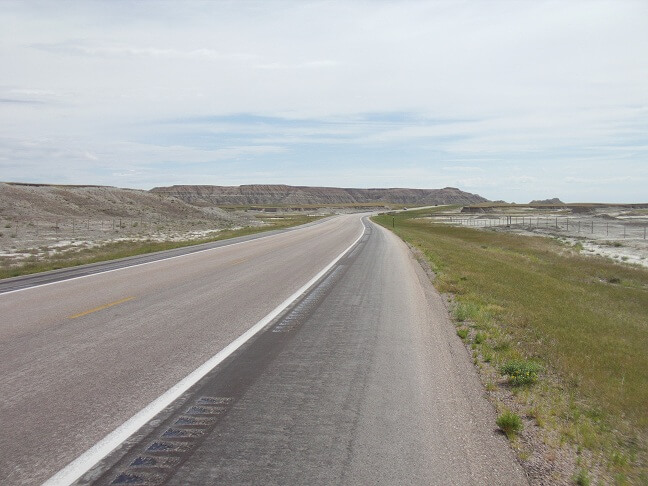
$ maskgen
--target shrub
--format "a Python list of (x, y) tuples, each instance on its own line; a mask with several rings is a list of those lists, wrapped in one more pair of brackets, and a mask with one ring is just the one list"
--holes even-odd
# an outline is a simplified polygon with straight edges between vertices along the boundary
[(510, 439), (514, 438), (522, 429), (522, 422), (520, 417), (516, 414), (510, 411), (506, 411), (498, 416), (496, 422), (497, 425), (507, 436)]
[(538, 375), (542, 368), (536, 363), (529, 361), (510, 361), (501, 366), (500, 371), (502, 375), (508, 376), (509, 383), (516, 386), (531, 384), (537, 381)]

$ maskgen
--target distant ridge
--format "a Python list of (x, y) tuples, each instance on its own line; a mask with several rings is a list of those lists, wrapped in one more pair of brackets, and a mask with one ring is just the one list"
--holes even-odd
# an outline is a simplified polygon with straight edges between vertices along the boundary
[(473, 204), (489, 201), (478, 195), (462, 191), (457, 188), (449, 187), (441, 189), (374, 188), (368, 189), (276, 185), (262, 185), (223, 186), (199, 185), (176, 185), (168, 187), (154, 187), (151, 192), (175, 197), (191, 204), (209, 206), (266, 205), (285, 205), (391, 203), (414, 205), (461, 204)]
[(550, 198), (552, 199), (537, 200), (533, 200), (529, 203), (530, 205), (539, 204), (563, 204), (565, 203), (558, 198)]

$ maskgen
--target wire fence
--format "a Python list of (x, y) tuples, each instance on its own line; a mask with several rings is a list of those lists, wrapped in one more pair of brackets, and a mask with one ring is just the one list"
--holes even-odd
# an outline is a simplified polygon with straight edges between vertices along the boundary
[(596, 239), (647, 239), (648, 223), (644, 221), (596, 221), (590, 218), (586, 219), (575, 217), (541, 217), (519, 216), (502, 216), (500, 217), (487, 217), (471, 218), (453, 217), (437, 218), (456, 225), (479, 227), (507, 227), (523, 229), (544, 229), (548, 231), (566, 233), (572, 235), (580, 235)]

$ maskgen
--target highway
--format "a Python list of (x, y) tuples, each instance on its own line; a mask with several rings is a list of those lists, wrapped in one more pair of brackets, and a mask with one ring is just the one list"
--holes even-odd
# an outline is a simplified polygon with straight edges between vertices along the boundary
[[(504, 438), (494, 430), (494, 416), (466, 352), (454, 332), (442, 302), (404, 244), (392, 234), (355, 215), (344, 215), (299, 229), (159, 261), (0, 294), (0, 418), (0, 484), (39, 484), (55, 475), (50, 484), (66, 484), (81, 475), (78, 484), (525, 484), (526, 480)], [(104, 459), (89, 461), (87, 451), (136, 416), (202, 365), (221, 355), (216, 366), (193, 384)], [(246, 340), (239, 339), (252, 327), (256, 332)], [(71, 476), (66, 464), (79, 465)]]

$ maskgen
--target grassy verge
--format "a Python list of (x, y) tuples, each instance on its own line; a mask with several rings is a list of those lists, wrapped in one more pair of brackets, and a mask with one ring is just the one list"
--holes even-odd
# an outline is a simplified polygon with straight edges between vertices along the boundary
[[(557, 451), (566, 448), (576, 451), (579, 474), (589, 471), (605, 484), (648, 484), (645, 449), (648, 423), (648, 270), (620, 265), (603, 258), (579, 255), (578, 251), (549, 238), (529, 237), (441, 225), (422, 218), (430, 209), (402, 214), (380, 215), (373, 220), (389, 228), (423, 253), (436, 273), (435, 285), (440, 291), (454, 295), (454, 311), (459, 335), (468, 345), (492, 396), (503, 390), (511, 397), (518, 412), (532, 421), (545, 444)], [(518, 447), (522, 459), (526, 460), (534, 452)]]
[(178, 241), (164, 241), (160, 242), (151, 240), (135, 241), (123, 241), (109, 242), (97, 247), (80, 249), (73, 251), (52, 254), (45, 258), (39, 257), (32, 257), (17, 265), (9, 265), (3, 262), (0, 267), (0, 279), (64, 268), (85, 264), (105, 261), (205, 243), (243, 236), (300, 225), (319, 219), (319, 217), (312, 217), (305, 215), (273, 215), (264, 226), (250, 226), (237, 229), (220, 231), (213, 237), (198, 239)]

